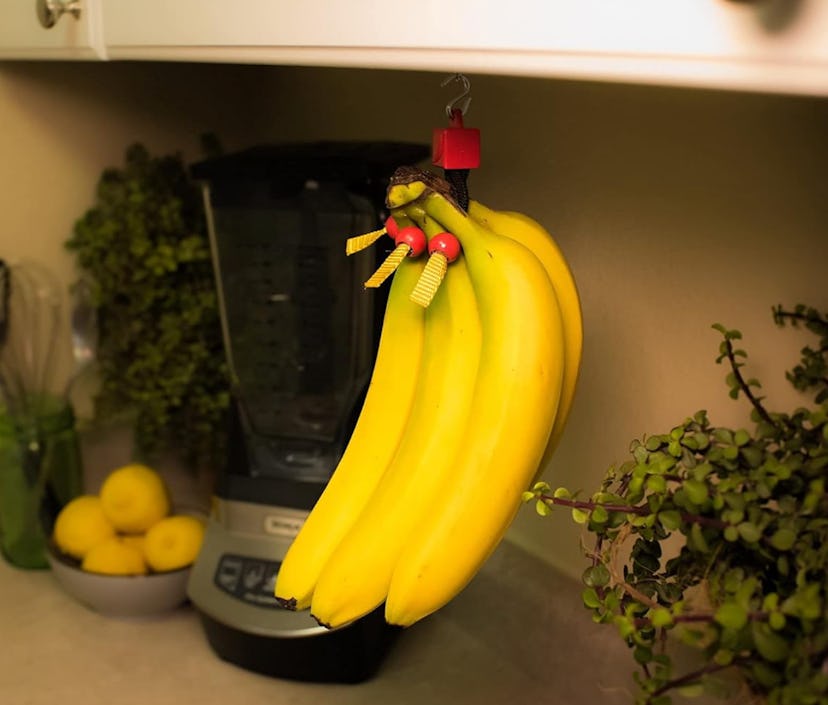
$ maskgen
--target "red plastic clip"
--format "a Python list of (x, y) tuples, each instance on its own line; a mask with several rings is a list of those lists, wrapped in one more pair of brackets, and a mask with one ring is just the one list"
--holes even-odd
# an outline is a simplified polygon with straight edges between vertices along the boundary
[(450, 113), (449, 128), (434, 128), (432, 139), (432, 161), (434, 165), (450, 170), (478, 168), (480, 164), (480, 130), (476, 128), (466, 128), (463, 123), (463, 111), (458, 108), (453, 108)]

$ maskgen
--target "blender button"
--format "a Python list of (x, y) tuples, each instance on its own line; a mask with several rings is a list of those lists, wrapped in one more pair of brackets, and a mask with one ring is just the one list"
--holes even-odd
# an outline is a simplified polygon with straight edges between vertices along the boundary
[(302, 519), (273, 515), (267, 515), (264, 520), (264, 531), (269, 534), (291, 538), (296, 536), (304, 523)]

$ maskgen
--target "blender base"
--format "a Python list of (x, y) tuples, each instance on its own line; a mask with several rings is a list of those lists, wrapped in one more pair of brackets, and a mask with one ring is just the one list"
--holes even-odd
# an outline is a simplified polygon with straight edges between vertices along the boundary
[(401, 629), (385, 623), (383, 605), (349, 625), (330, 630), (318, 625), (307, 611), (291, 611), (281, 607), (273, 594), (276, 576), (291, 540), (307, 511), (214, 498), (214, 515), (207, 520), (205, 539), (188, 581), (188, 598), (199, 615), (210, 646), (220, 658), (248, 670), (280, 678), (316, 682), (358, 683), (374, 675)]
[(267, 636), (244, 632), (224, 624), (200, 612), (201, 621), (210, 646), (221, 659), (248, 670), (272, 677), (311, 682), (353, 684), (362, 682), (375, 675), (400, 630), (385, 623), (382, 607), (346, 627), (325, 633), (310, 636), (280, 637)]

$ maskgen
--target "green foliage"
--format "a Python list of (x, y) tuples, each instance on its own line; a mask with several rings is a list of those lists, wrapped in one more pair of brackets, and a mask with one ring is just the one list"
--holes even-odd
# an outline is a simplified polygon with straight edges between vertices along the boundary
[[(629, 460), (609, 470), (600, 488), (587, 500), (576, 500), (568, 490), (538, 483), (523, 498), (549, 510), (559, 505), (573, 510), (596, 540), (589, 568), (583, 573), (583, 601), (596, 622), (614, 625), (638, 664), (636, 705), (670, 704), (670, 693), (729, 695), (716, 674), (736, 668), (753, 693), (771, 705), (808, 705), (828, 702), (828, 382), (828, 319), (814, 309), (799, 305), (792, 311), (774, 308), (775, 321), (805, 327), (819, 337), (817, 348), (804, 347), (801, 362), (786, 375), (796, 389), (814, 394), (814, 406), (785, 413), (768, 411), (754, 392), (761, 387), (758, 380), (742, 376), (748, 354), (735, 346), (742, 334), (716, 324), (723, 338), (717, 362), (729, 364), (726, 382), (731, 398), (745, 397), (751, 405), (752, 430), (714, 427), (702, 410), (665, 433), (633, 441)], [(668, 634), (699, 651), (700, 667), (680, 675), (665, 647)], [(622, 543), (632, 542), (625, 564), (616, 566)]]
[(225, 360), (221, 342), (217, 300), (202, 205), (196, 185), (190, 181), (180, 155), (152, 157), (144, 147), (136, 144), (127, 149), (125, 167), (105, 170), (97, 186), (97, 202), (77, 223), (66, 247), (76, 254), (78, 266), (91, 283), (99, 320), (98, 359), (102, 386), (96, 401), (96, 415), (101, 418), (128, 413), (134, 417), (137, 452), (147, 458), (166, 448), (182, 449), (191, 462), (209, 461), (222, 443), (223, 417), (229, 401)]

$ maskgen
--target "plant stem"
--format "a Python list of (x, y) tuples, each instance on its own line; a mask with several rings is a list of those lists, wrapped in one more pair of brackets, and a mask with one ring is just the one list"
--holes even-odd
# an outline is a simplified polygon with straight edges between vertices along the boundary
[[(653, 513), (647, 505), (630, 505), (608, 504), (590, 501), (574, 500), (543, 494), (538, 497), (549, 504), (590, 511), (598, 507), (611, 511), (635, 514), (639, 516), (647, 516)], [(731, 524), (715, 518), (682, 512), (681, 517), (684, 521), (721, 529), (727, 528)]]
[(681, 516), (683, 520), (689, 523), (694, 523), (714, 528), (723, 529), (732, 525), (727, 522), (716, 518), (682, 512)]
[[(691, 614), (677, 615), (673, 617), (674, 624), (687, 623), (697, 623), (701, 622), (710, 623), (714, 621), (714, 615), (711, 613), (693, 613)], [(769, 613), (762, 611), (748, 612), (748, 620), (755, 621), (763, 622), (768, 620)], [(637, 628), (645, 628), (651, 626), (651, 620), (643, 617), (635, 619), (634, 623)]]
[[(619, 583), (624, 591), (634, 599), (643, 604), (653, 609), (658, 607), (658, 603), (644, 594), (634, 587), (625, 581), (620, 581)], [(649, 626), (650, 620), (645, 620), (643, 625), (635, 625), (639, 628)]]
[(755, 397), (740, 371), (739, 365), (736, 361), (732, 342), (730, 338), (725, 338), (726, 354), (733, 374), (739, 386), (759, 415), (763, 420), (774, 427), (778, 427), (778, 425), (763, 406), (757, 397)]
[(709, 664), (701, 668), (669, 681), (651, 693), (647, 701), (649, 703), (655, 698), (663, 694), (672, 689), (693, 683), (704, 676), (724, 670), (741, 662), (739, 659), (734, 659), (730, 664)]
[(613, 511), (636, 514), (641, 516), (645, 516), (651, 513), (648, 507), (641, 506), (606, 504), (589, 501), (573, 500), (555, 497), (550, 495), (540, 495), (541, 499), (548, 503), (566, 507), (586, 510), (590, 511), (600, 506), (608, 511)]
[(825, 324), (826, 323), (817, 311), (813, 311), (802, 313), (794, 311), (787, 311), (779, 307), (774, 309), (774, 316), (779, 323), (784, 318), (785, 318), (795, 321), (803, 321), (806, 323)]

